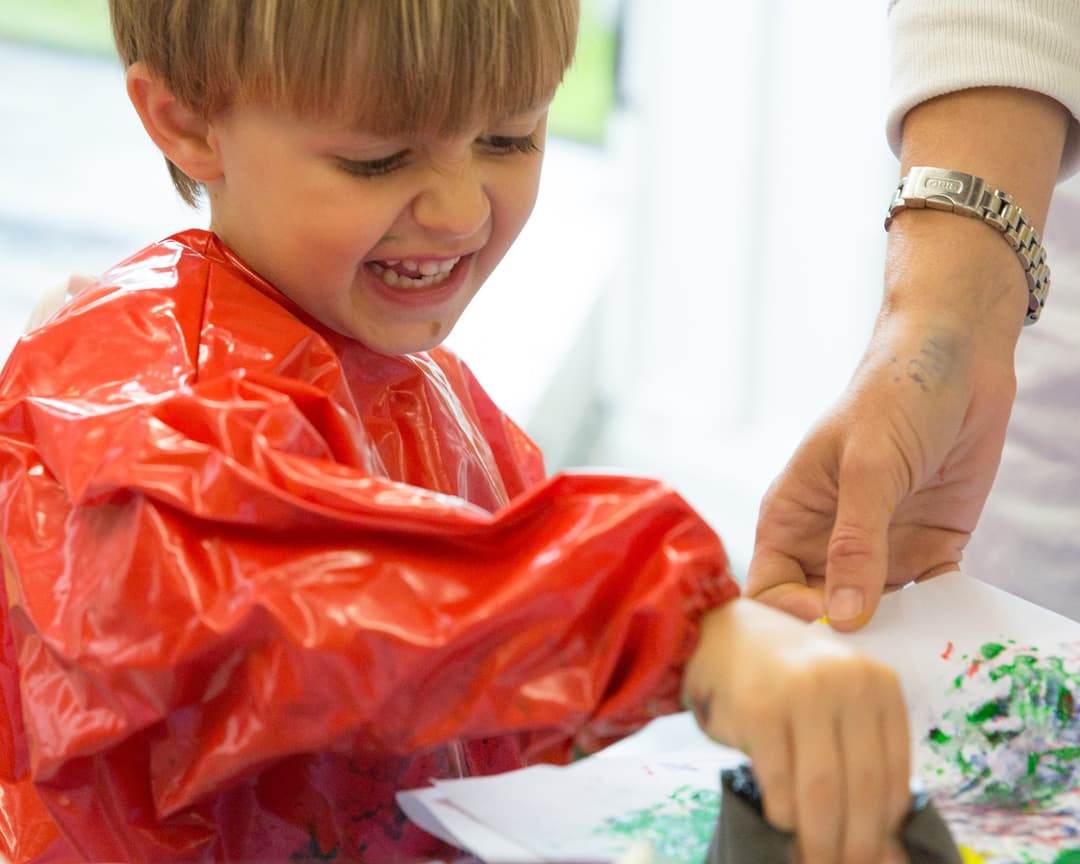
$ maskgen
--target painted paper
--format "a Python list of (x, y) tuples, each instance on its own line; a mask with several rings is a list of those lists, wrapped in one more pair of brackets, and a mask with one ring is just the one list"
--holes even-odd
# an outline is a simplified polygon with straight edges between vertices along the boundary
[[(876, 618), (862, 632), (843, 637), (895, 667), (908, 698), (913, 746), (913, 775), (930, 793), (963, 852), (965, 864), (1080, 864), (1080, 625), (956, 572), (886, 596)], [(538, 767), (495, 777), (439, 782), (424, 794), (455, 814), (454, 841), (485, 860), (521, 864), (540, 862), (611, 862), (636, 841), (648, 840), (662, 864), (700, 864), (719, 811), (719, 771), (745, 758), (706, 739), (687, 713), (660, 720), (603, 753), (564, 768)], [(501, 857), (484, 844), (483, 831), (511, 841), (521, 857)], [(399, 796), (416, 811), (419, 792)]]

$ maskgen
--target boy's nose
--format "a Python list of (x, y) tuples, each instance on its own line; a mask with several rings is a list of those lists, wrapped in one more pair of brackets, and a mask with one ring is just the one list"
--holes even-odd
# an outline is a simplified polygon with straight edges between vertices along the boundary
[(430, 181), (414, 202), (413, 209), (414, 219), (427, 230), (450, 237), (467, 237), (477, 232), (488, 220), (491, 210), (490, 200), (475, 166), (467, 164), (433, 167)]

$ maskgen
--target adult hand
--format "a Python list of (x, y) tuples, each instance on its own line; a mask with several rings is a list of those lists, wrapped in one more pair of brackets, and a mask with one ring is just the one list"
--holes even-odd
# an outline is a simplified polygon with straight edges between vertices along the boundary
[[(882, 589), (956, 568), (993, 483), (1015, 392), (1014, 351), (1027, 307), (1027, 285), (1016, 257), (999, 232), (978, 220), (927, 209), (900, 212), (889, 231), (883, 304), (866, 352), (843, 396), (806, 437), (763, 500), (747, 585), (749, 595), (808, 619), (826, 614), (837, 629), (855, 629), (874, 614)], [(1070, 118), (1059, 103), (1037, 93), (1004, 88), (980, 88), (955, 92), (920, 104), (905, 117), (901, 169), (924, 164), (970, 172), (1011, 193), (1034, 225), (1042, 229)]]
[(684, 675), (684, 696), (705, 734), (750, 754), (762, 795), (765, 816), (775, 827), (794, 833), (801, 864), (876, 864), (905, 860), (895, 839), (910, 803), (910, 762), (907, 714), (898, 680), (890, 668), (855, 651), (824, 627), (804, 624), (756, 602), (738, 599), (704, 616), (699, 643)]
[[(808, 434), (763, 500), (747, 587), (750, 595), (808, 620), (826, 614), (837, 629), (853, 629), (864, 623), (875, 609), (883, 589), (955, 569), (988, 495), (999, 460), (1015, 388), (1012, 358), (1013, 335), (975, 332), (970, 319), (924, 316), (918, 310), (884, 310), (865, 355), (845, 393), (823, 420)], [(1014, 305), (1017, 323), (1026, 307)]]

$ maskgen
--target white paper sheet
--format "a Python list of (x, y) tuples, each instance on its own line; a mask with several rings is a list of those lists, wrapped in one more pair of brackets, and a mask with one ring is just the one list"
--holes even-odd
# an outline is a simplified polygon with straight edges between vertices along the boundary
[[(492, 777), (436, 782), (436, 791), (449, 805), (472, 815), (481, 826), (526, 848), (535, 858), (506, 857), (472, 826), (455, 824), (455, 833), (470, 850), (484, 860), (504, 864), (521, 861), (609, 862), (641, 837), (641, 829), (653, 830), (659, 840), (664, 824), (678, 825), (677, 836), (665, 836), (668, 842), (679, 842), (681, 834), (689, 844), (693, 825), (706, 841), (715, 824), (721, 770), (743, 761), (742, 753), (712, 746), (707, 751), (697, 750), (659, 755), (649, 759), (614, 757), (583, 760), (568, 767), (537, 766)], [(412, 798), (409, 803), (426, 803), (422, 799)], [(669, 854), (664, 860), (679, 861)]]
[[(661, 719), (598, 755), (564, 768), (540, 766), (493, 777), (436, 782), (435, 789), (399, 795), (418, 825), (435, 818), (457, 843), (485, 861), (509, 864), (544, 862), (609, 862), (643, 836), (657, 844), (673, 843), (661, 858), (679, 864), (700, 861), (705, 847), (693, 835), (696, 823), (709, 827), (705, 807), (718, 799), (720, 769), (739, 763), (742, 755), (709, 741), (697, 728), (689, 713)], [(857, 634), (838, 635), (897, 669), (911, 708), (913, 736), (922, 739), (944, 693), (961, 668), (981, 662), (980, 647), (990, 643), (1060, 643), (1080, 639), (1080, 625), (958, 572), (886, 595), (873, 621)], [(1039, 851), (1038, 838), (1056, 830), (1058, 848), (1067, 834), (1030, 819), (1025, 823), (1036, 827), (1014, 848)], [(986, 864), (1011, 863), (1009, 839), (998, 838), (984, 851)], [(915, 748), (914, 759), (925, 758), (925, 749)], [(677, 838), (685, 835), (687, 843), (680, 847)], [(1066, 807), (1076, 808), (1075, 798), (1070, 798)]]
[(1060, 642), (1080, 638), (1080, 623), (1038, 606), (957, 571), (886, 594), (872, 620), (862, 630), (841, 636), (867, 653), (891, 665), (900, 677), (913, 721), (922, 723), (955, 664), (951, 661), (960, 654), (975, 652), (982, 644), (1019, 638), (1047, 643)]
[(544, 864), (543, 860), (481, 822), (449, 801), (439, 787), (430, 787), (398, 793), (397, 800), (402, 809), (414, 824), (445, 842), (476, 854), (482, 851), (484, 860), (504, 864)]

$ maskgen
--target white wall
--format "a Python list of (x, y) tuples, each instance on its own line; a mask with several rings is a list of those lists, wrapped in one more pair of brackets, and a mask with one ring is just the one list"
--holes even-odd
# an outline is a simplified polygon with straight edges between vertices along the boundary
[(143, 131), (125, 93), (120, 62), (0, 41), (0, 196), (0, 355), (5, 355), (19, 334), (36, 297), (48, 286), (66, 278), (73, 271), (96, 273), (151, 241), (180, 228), (206, 224), (206, 218), (183, 205), (170, 187), (163, 159)]
[(777, 0), (743, 4), (698, 0), (630, 0), (627, 88), (630, 99), (612, 144), (636, 216), (610, 297), (606, 385), (611, 421), (598, 460), (667, 478), (710, 518), (725, 539), (737, 567), (746, 565), (752, 545), (753, 524), (761, 494), (813, 420), (843, 388), (862, 350), (880, 296), (884, 241), (882, 218), (898, 169), (884, 139), (886, 69), (885, 4), (874, 0), (833, 0), (827, 4)]

